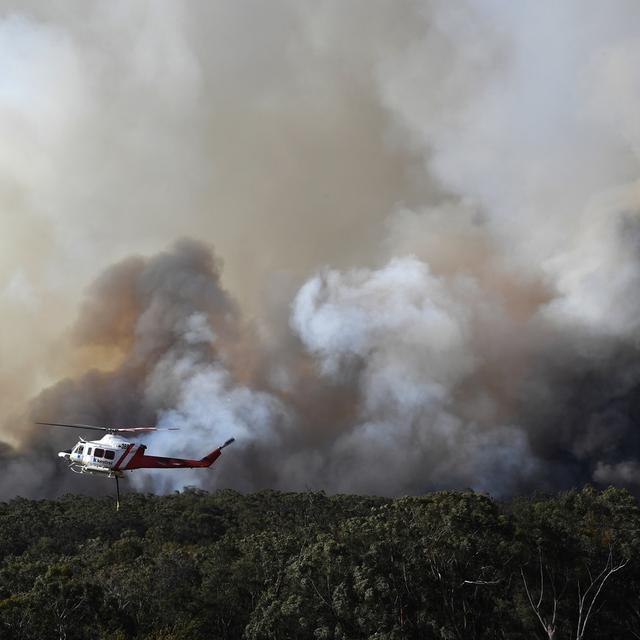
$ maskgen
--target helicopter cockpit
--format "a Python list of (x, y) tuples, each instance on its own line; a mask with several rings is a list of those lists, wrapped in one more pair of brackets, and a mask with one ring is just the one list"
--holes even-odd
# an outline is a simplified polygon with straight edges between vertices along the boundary
[[(105, 447), (102, 443), (96, 443), (81, 441), (75, 445), (72, 449), (59, 452), (59, 457), (63, 457), (72, 463), (72, 470), (85, 471), (98, 471), (109, 472), (115, 461), (117, 450)], [(74, 463), (82, 466), (74, 468)]]

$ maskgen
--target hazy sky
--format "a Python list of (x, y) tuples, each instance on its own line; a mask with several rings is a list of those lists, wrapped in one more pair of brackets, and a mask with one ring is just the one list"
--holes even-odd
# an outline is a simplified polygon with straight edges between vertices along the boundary
[(184, 428), (180, 444), (150, 439), (163, 453), (180, 446), (188, 455), (237, 434), (218, 475), (145, 476), (137, 485), (163, 490), (195, 483), (207, 486), (299, 488), (396, 493), (468, 485), (498, 493), (587, 481), (640, 485), (637, 426), (640, 413), (639, 309), (640, 6), (634, 1), (330, 1), (84, 1), (0, 2), (0, 391), (2, 451), (15, 476), (0, 482), (2, 496), (84, 490), (51, 456), (70, 436), (33, 431), (32, 419), (131, 422), (143, 419)]

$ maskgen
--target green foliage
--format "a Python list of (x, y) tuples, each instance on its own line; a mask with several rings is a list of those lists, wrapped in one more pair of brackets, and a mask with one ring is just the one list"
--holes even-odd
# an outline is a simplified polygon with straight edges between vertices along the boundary
[(263, 640), (300, 639), (451, 640), (547, 638), (544, 624), (553, 622), (558, 638), (640, 638), (637, 596), (640, 590), (640, 508), (630, 493), (612, 488), (600, 492), (588, 487), (552, 496), (537, 496), (500, 503), (475, 492), (444, 492), (396, 499), (266, 491), (245, 496), (228, 490), (212, 494), (192, 489), (165, 497), (127, 493), (117, 513), (111, 499), (68, 496), (56, 501), (15, 500), (0, 505), (0, 637), (8, 640), (91, 637), (120, 640), (232, 639)]

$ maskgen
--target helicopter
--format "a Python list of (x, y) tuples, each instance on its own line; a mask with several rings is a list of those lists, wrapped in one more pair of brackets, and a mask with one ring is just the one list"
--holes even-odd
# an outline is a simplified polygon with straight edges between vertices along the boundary
[(119, 479), (124, 477), (124, 472), (141, 469), (208, 468), (220, 457), (223, 449), (233, 443), (236, 439), (232, 438), (200, 459), (187, 459), (146, 455), (146, 445), (129, 442), (126, 438), (132, 435), (160, 431), (178, 431), (178, 428), (160, 429), (152, 426), (134, 427), (116, 427), (48, 422), (36, 422), (40, 425), (98, 431), (106, 433), (98, 440), (86, 440), (82, 437), (73, 448), (58, 452), (58, 457), (69, 461), (69, 467), (73, 473), (96, 475), (116, 479), (117, 502), (116, 507), (118, 511), (120, 502)]

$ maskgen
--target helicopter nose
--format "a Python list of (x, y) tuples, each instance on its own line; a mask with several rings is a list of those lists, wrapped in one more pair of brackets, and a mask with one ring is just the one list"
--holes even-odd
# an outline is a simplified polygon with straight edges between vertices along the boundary
[(66, 451), (61, 451), (58, 453), (58, 457), (66, 459), (69, 459), (71, 451), (69, 450), (64, 450)]

